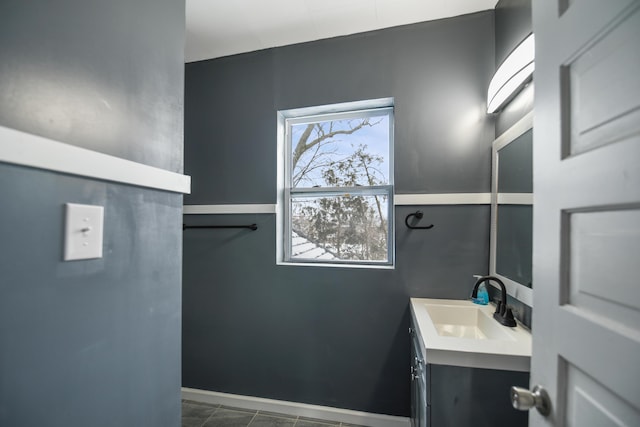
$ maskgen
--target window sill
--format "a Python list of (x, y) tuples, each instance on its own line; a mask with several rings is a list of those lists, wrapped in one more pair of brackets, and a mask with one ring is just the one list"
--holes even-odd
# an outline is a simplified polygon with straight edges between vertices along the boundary
[(318, 267), (341, 268), (370, 269), (393, 270), (395, 269), (395, 265), (387, 265), (365, 264), (337, 264), (314, 262), (305, 263), (303, 262), (293, 262), (277, 261), (275, 265), (284, 266), (291, 266)]

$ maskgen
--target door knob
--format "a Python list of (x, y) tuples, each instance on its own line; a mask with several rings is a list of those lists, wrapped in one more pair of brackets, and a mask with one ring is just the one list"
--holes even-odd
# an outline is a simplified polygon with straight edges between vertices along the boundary
[(550, 415), (551, 409), (551, 402), (548, 394), (545, 389), (538, 385), (535, 385), (532, 391), (523, 388), (512, 386), (510, 392), (512, 405), (516, 409), (525, 411), (534, 407), (544, 416)]

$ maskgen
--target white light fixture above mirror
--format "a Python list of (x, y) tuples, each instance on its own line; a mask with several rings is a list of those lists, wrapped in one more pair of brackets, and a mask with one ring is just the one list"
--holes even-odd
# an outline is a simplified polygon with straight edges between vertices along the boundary
[(500, 66), (494, 75), (489, 85), (487, 101), (487, 113), (493, 113), (503, 106), (509, 100), (518, 93), (521, 88), (529, 81), (533, 73), (534, 69), (535, 43), (534, 36), (535, 35), (531, 34), (517, 46)]

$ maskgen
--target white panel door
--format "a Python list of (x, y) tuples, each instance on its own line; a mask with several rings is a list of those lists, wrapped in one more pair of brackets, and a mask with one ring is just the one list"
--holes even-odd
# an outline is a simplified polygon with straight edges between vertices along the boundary
[(640, 426), (640, 0), (533, 0), (533, 17), (536, 47), (534, 142), (534, 244), (533, 259), (534, 303), (531, 384), (546, 388), (551, 398), (552, 412), (546, 417), (535, 410), (530, 411), (530, 426)]

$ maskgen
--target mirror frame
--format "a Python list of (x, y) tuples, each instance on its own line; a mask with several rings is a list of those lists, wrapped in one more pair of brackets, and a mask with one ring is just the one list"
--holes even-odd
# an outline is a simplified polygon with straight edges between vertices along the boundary
[[(527, 305), (533, 308), (533, 289), (526, 286), (501, 275), (496, 272), (497, 231), (498, 188), (498, 172), (499, 164), (498, 151), (517, 139), (526, 132), (533, 129), (533, 111), (531, 111), (502, 134), (492, 143), (492, 171), (491, 180), (492, 184), (491, 201), (491, 218), (490, 241), (490, 261), (489, 269), (490, 275), (497, 277), (504, 282), (509, 295)], [(523, 194), (514, 194), (516, 203), (525, 205), (529, 204), (533, 205), (533, 195)]]

